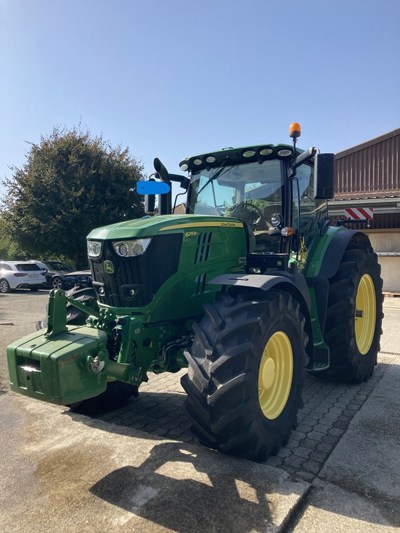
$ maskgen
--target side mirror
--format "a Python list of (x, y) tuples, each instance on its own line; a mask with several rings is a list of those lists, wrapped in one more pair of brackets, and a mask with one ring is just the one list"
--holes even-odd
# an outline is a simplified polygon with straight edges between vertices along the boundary
[(334, 196), (335, 174), (335, 154), (330, 153), (322, 154), (319, 153), (315, 155), (314, 164), (314, 195), (315, 199), (332, 199)]
[(155, 158), (154, 161), (154, 167), (158, 175), (159, 179), (163, 180), (164, 181), (169, 181), (169, 174), (166, 168), (160, 160), (159, 158)]
[(154, 167), (156, 171), (157, 177), (163, 181), (168, 182), (172, 181), (180, 183), (181, 188), (187, 190), (189, 186), (190, 180), (185, 176), (174, 174), (170, 174), (166, 168), (158, 158), (154, 158)]

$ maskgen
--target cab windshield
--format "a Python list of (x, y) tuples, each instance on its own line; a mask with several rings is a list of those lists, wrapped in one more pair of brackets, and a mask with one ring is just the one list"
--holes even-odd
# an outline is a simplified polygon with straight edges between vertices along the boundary
[(280, 160), (266, 160), (261, 163), (255, 162), (223, 167), (207, 170), (200, 170), (192, 174), (192, 188), (189, 207), (189, 213), (223, 216), (232, 216), (252, 225), (257, 224), (267, 227), (267, 222), (272, 214), (281, 214), (282, 204), (282, 172)]

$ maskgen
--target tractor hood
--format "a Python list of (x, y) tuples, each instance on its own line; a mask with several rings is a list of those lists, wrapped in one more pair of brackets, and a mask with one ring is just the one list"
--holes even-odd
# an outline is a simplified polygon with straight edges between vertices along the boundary
[(166, 215), (142, 218), (114, 224), (94, 229), (87, 237), (90, 240), (106, 240), (110, 239), (114, 240), (134, 238), (142, 238), (151, 237), (158, 234), (165, 234), (181, 232), (194, 231), (198, 228), (212, 227), (239, 228), (243, 228), (243, 223), (234, 218), (202, 215), (188, 215)]

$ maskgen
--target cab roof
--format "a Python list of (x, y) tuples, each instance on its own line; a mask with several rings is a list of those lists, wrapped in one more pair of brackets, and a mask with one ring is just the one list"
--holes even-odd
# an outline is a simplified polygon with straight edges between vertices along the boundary
[[(293, 145), (283, 144), (274, 145), (270, 144), (259, 145), (236, 148), (229, 147), (218, 151), (209, 152), (187, 158), (180, 162), (180, 167), (182, 171), (189, 171), (193, 172), (198, 170), (214, 168), (223, 165), (231, 165), (256, 161), (261, 162), (267, 159), (285, 159), (289, 158), (293, 155), (294, 149)], [(296, 155), (304, 151), (296, 149)]]

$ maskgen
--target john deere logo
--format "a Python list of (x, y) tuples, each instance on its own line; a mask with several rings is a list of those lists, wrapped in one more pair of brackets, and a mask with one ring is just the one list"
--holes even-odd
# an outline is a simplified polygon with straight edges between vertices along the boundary
[(103, 262), (103, 268), (105, 273), (109, 274), (113, 274), (114, 272), (114, 266), (112, 262), (113, 261), (107, 260)]

